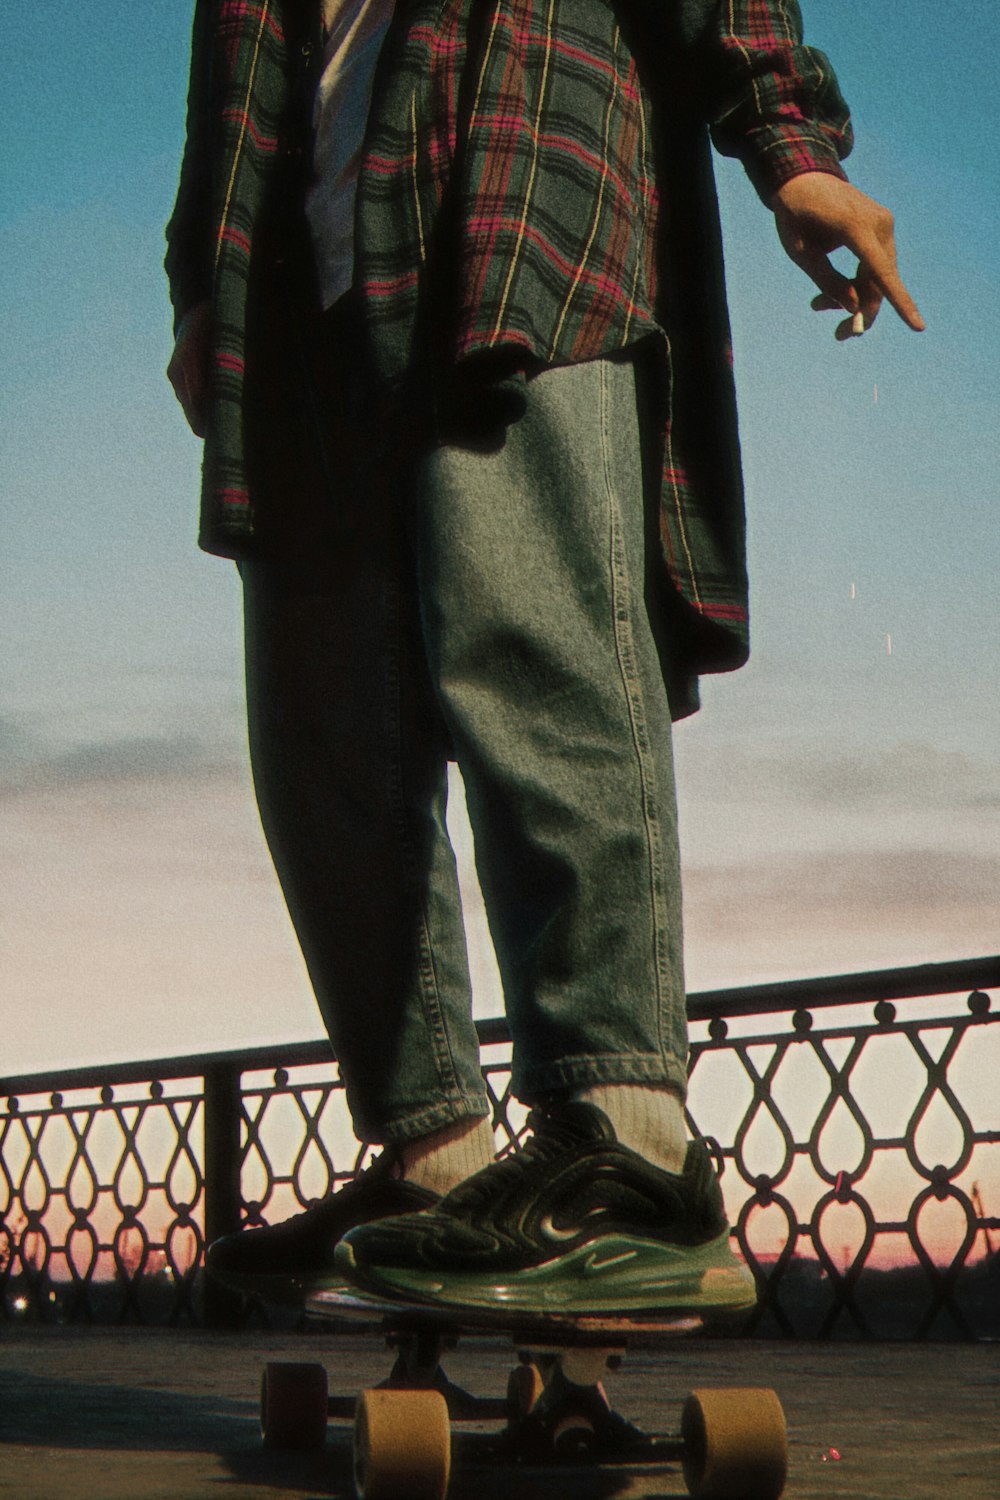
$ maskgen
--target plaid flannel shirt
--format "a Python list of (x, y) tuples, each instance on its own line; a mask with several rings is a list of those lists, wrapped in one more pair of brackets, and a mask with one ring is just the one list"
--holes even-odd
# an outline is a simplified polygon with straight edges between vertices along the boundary
[[(848, 114), (826, 57), (804, 45), (797, 0), (401, 0), (380, 59), (366, 140), (356, 215), (356, 278), (377, 375), (388, 390), (474, 366), (487, 351), (514, 348), (528, 361), (555, 364), (603, 356), (650, 339), (662, 350), (662, 501), (663, 597), (686, 676), (738, 666), (747, 655), (747, 589), (742, 488), (720, 238), (708, 143), (740, 159), (765, 202), (786, 179), (810, 169), (835, 172), (852, 144)], [(318, 0), (200, 0), (196, 9), (188, 138), (167, 263), (178, 314), (212, 290), (216, 333), (213, 415), (206, 444), (201, 541), (207, 550), (238, 556), (253, 544), (253, 503), (245, 471), (243, 422), (247, 289), (260, 224), (306, 129), (302, 59), (311, 50)]]

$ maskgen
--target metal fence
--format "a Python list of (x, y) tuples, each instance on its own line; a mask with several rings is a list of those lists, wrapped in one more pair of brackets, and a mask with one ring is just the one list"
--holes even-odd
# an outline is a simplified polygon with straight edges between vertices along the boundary
[[(692, 995), (690, 1127), (712, 1143), (737, 1244), (758, 1280), (760, 1300), (748, 1334), (809, 1337), (994, 1338), (1000, 1334), (1000, 1026), (986, 989), (1000, 985), (1000, 959), (992, 958)], [(205, 1242), (238, 1226), (277, 1221), (326, 1193), (363, 1166), (365, 1153), (352, 1134), (337, 1068), (324, 1044), (309, 1044), (0, 1079), (0, 1319), (228, 1324), (269, 1315), (205, 1280), (201, 1268)], [(510, 1095), (508, 1036), (502, 1020), (478, 1027), (499, 1149), (518, 1149), (526, 1112)]]

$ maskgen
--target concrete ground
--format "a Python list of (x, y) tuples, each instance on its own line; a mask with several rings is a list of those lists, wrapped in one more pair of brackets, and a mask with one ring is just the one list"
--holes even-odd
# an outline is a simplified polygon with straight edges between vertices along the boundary
[[(0, 1331), (0, 1496), (15, 1500), (88, 1500), (350, 1500), (350, 1428), (332, 1422), (325, 1454), (307, 1456), (261, 1450), (257, 1420), (259, 1370), (265, 1359), (323, 1360), (331, 1370), (331, 1388), (352, 1393), (386, 1374), (387, 1356), (377, 1336), (218, 1334), (172, 1330), (44, 1328), (5, 1325)], [(789, 1420), (791, 1461), (787, 1500), (1000, 1500), (1000, 1346), (689, 1342), (634, 1350), (608, 1387), (616, 1408), (651, 1431), (673, 1429), (680, 1401), (691, 1385), (772, 1385), (779, 1393)], [(450, 1500), (614, 1500), (618, 1497), (677, 1500), (686, 1493), (679, 1469), (540, 1470), (476, 1465), (476, 1436), (459, 1437)], [(479, 1395), (502, 1395), (513, 1357), (503, 1342), (478, 1340), (462, 1346), (448, 1360), (449, 1375)]]

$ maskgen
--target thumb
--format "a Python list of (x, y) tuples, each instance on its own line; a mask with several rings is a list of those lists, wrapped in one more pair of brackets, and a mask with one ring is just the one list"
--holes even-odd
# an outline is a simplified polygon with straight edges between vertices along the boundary
[(854, 283), (833, 266), (826, 253), (808, 240), (791, 217), (780, 211), (775, 211), (776, 226), (781, 244), (789, 258), (812, 280), (822, 294), (836, 306), (844, 308), (852, 313), (858, 311), (860, 305)]

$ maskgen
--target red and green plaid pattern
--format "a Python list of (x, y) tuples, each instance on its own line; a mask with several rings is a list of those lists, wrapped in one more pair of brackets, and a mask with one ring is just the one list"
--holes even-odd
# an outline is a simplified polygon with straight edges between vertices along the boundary
[(725, 0), (708, 8), (712, 13), (697, 43), (697, 76), (704, 89), (704, 114), (712, 123), (712, 140), (721, 153), (739, 158), (765, 202), (790, 177), (818, 168), (838, 173), (837, 162), (849, 153), (853, 142), (849, 116), (830, 63), (823, 53), (802, 45), (802, 18), (797, 0)]
[(204, 450), (200, 544), (210, 551), (239, 556), (253, 533), (252, 506), (246, 471), (243, 417), (246, 368), (248, 293), (255, 240), (287, 142), (299, 62), (290, 43), (286, 17), (306, 8), (301, 0), (197, 0), (194, 23), (191, 89), (188, 102), (187, 139), (177, 202), (168, 230), (167, 268), (178, 318), (201, 296), (212, 295), (214, 315), (212, 409)]
[[(661, 342), (663, 460), (661, 534), (675, 638), (690, 673), (736, 667), (747, 655), (747, 600), (742, 489), (718, 221), (707, 141), (740, 158), (765, 200), (785, 179), (809, 169), (836, 172), (851, 143), (848, 114), (825, 56), (802, 45), (801, 14), (792, 0), (401, 0), (379, 64), (357, 204), (357, 281), (378, 374), (390, 389), (425, 369), (456, 368), (487, 349), (515, 348), (534, 361), (564, 363), (606, 355), (650, 337)], [(245, 472), (242, 422), (247, 286), (258, 227), (280, 178), (281, 145), (303, 112), (296, 98), (302, 36), (318, 21), (318, 0), (198, 0), (187, 147), (167, 257), (175, 301), (181, 313), (209, 283), (205, 255), (213, 254), (217, 337), (215, 403), (206, 454), (201, 542), (209, 550), (237, 556), (252, 542), (253, 518)]]
[(356, 267), (379, 374), (387, 383), (403, 382), (430, 359), (449, 368), (499, 345), (519, 347), (536, 362), (556, 364), (607, 356), (654, 334), (670, 357), (662, 395), (661, 537), (667, 573), (686, 610), (678, 622), (696, 669), (737, 665), (746, 655), (747, 601), (742, 493), (720, 255), (704, 144), (707, 121), (721, 149), (739, 151), (765, 197), (789, 176), (816, 166), (832, 171), (849, 144), (847, 113), (824, 57), (802, 46), (797, 6), (766, 2), (678, 7), (671, 25), (637, 15), (599, 0), (407, 0), (386, 43), (369, 125), (358, 203)]
[(516, 345), (544, 364), (597, 358), (634, 342), (654, 330), (653, 252), (657, 207), (650, 120), (633, 59), (610, 9), (596, 0), (427, 0), (411, 0), (397, 20), (383, 55), (363, 162), (357, 219), (356, 274), (376, 342), (379, 373), (399, 380), (421, 360), (425, 305), (434, 306), (434, 337), (449, 362), (503, 345)]
[(212, 509), (207, 538), (237, 544), (253, 525), (244, 454), (243, 403), (246, 350), (247, 296), (255, 229), (265, 202), (278, 152), (294, 74), (294, 59), (289, 56), (281, 7), (270, 0), (219, 0), (216, 45), (219, 86), (219, 161), (225, 165), (215, 181), (213, 256), (215, 325), (214, 403), (218, 417), (208, 428), (205, 447), (205, 485)]

